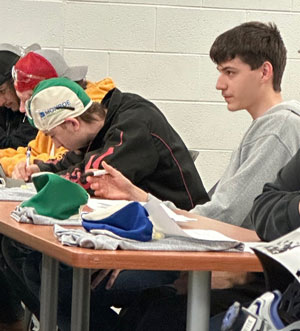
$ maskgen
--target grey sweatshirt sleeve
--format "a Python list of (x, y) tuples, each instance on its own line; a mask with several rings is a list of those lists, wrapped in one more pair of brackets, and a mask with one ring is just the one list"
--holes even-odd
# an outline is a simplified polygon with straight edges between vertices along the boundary
[(190, 211), (210, 218), (221, 220), (228, 223), (253, 229), (251, 222), (242, 224), (244, 219), (250, 210), (256, 196), (261, 193), (264, 184), (275, 179), (277, 173), (286, 163), (292, 156), (289, 150), (276, 134), (267, 136), (262, 136), (248, 144), (242, 145), (232, 156), (230, 164), (222, 177), (210, 202), (203, 205), (198, 205)]

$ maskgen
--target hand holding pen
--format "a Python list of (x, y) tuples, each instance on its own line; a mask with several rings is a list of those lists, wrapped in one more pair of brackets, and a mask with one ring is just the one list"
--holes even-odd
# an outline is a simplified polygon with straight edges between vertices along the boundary
[(26, 181), (28, 181), (31, 177), (32, 174), (40, 171), (39, 167), (37, 165), (33, 164), (31, 164), (31, 149), (29, 145), (26, 152), (26, 156), (24, 161), (19, 161), (21, 162), (17, 163), (14, 169), (12, 174), (12, 178), (18, 179), (22, 179)]
[[(103, 166), (104, 170), (98, 170), (94, 172), (94, 175), (90, 175), (86, 177), (88, 182), (96, 197), (107, 199), (127, 200), (140, 201), (147, 201), (148, 197), (147, 193), (135, 185), (120, 172), (116, 169), (109, 165), (104, 161), (100, 164)], [(100, 171), (99, 175), (95, 175), (99, 171)]]

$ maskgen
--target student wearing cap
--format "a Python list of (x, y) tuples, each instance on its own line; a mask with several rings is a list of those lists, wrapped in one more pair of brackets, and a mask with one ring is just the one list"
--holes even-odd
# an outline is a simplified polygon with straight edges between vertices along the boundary
[[(21, 99), (21, 109), (22, 113), (16, 112), (23, 119), (25, 115), (24, 103), (26, 100), (24, 95), (32, 93), (33, 88), (42, 80), (51, 77), (66, 76), (77, 80), (85, 87), (87, 92), (94, 101), (101, 101), (103, 97), (108, 91), (114, 87), (113, 81), (109, 78), (104, 79), (98, 82), (94, 82), (85, 81), (85, 77), (87, 72), (87, 67), (69, 67), (61, 55), (57, 52), (53, 50), (36, 50), (24, 55), (13, 63), (14, 67), (13, 74), (15, 81), (15, 88)], [(44, 135), (40, 130), (35, 139), (30, 141), (28, 145), (31, 147), (31, 162), (38, 160), (47, 160), (51, 159), (54, 163), (65, 154), (66, 149), (62, 147), (56, 149), (50, 136)], [(16, 299), (12, 291), (2, 285), (3, 292), (0, 292), (0, 322), (6, 323), (5, 328), (13, 327), (23, 315), (23, 310), (20, 305), (20, 294)], [(17, 149), (9, 148), (0, 150), (0, 162), (7, 174), (11, 175), (16, 164), (25, 160), (26, 156), (27, 147), (18, 147)], [(26, 297), (26, 305), (32, 311), (38, 314), (38, 310), (30, 293), (26, 292), (25, 288), (17, 289), (17, 285), (18, 275), (15, 280), (15, 274), (8, 272), (7, 266), (4, 266), (8, 275), (8, 279), (12, 284), (16, 291)], [(36, 129), (28, 123), (29, 132), (36, 132)], [(19, 247), (16, 254), (26, 254), (26, 249), (20, 247), (21, 253), (18, 251)], [(11, 67), (7, 75), (11, 75), (12, 71)], [(5, 315), (1, 319), (1, 311)], [(1, 278), (4, 276), (0, 273)], [(0, 283), (4, 284), (4, 280)], [(17, 110), (19, 107), (19, 100), (18, 105)]]
[(32, 49), (38, 49), (40, 45), (34, 44), (25, 49), (9, 44), (0, 44), (0, 149), (8, 148), (12, 148), (16, 149), (20, 146), (26, 146), (30, 140), (34, 139), (37, 133), (37, 130), (32, 128), (24, 115), (18, 111), (20, 103), (15, 91), (11, 74), (12, 68), (20, 58), (22, 52), (27, 52)]
[[(27, 103), (27, 116), (32, 124), (47, 135), (51, 137), (57, 147), (63, 146), (70, 151), (63, 160), (54, 164), (41, 162), (28, 166), (24, 163), (20, 163), (16, 168), (14, 173), (16, 178), (28, 180), (33, 173), (43, 171), (60, 173), (66, 178), (81, 185), (93, 195), (83, 174), (91, 169), (101, 168), (101, 162), (105, 159), (119, 169), (137, 185), (161, 198), (165, 197), (172, 201), (180, 208), (188, 208), (208, 200), (204, 187), (186, 147), (178, 135), (155, 105), (141, 97), (133, 94), (123, 93), (116, 88), (107, 93), (101, 104), (93, 102), (81, 88), (68, 79), (48, 79), (40, 83), (33, 92), (31, 99)], [(75, 163), (72, 159), (71, 151), (77, 151)], [(181, 179), (174, 182), (174, 178)]]
[[(54, 77), (66, 77), (78, 82), (82, 87), (86, 88), (87, 93), (92, 97), (94, 101), (101, 101), (105, 94), (115, 86), (113, 82), (109, 77), (98, 82), (94, 82), (86, 81), (87, 66), (80, 66), (70, 67), (59, 53), (53, 50), (43, 50), (33, 51), (27, 54), (16, 63), (13, 69), (14, 83), (17, 94), (20, 98), (20, 112), (25, 113), (24, 103), (30, 96), (34, 87), (42, 80)], [(42, 132), (38, 132), (36, 138), (30, 141), (28, 146), (31, 148), (31, 162), (38, 160), (47, 161), (51, 159), (54, 162), (62, 158), (66, 151), (66, 149), (62, 147), (56, 149), (50, 137), (45, 136)], [(12, 176), (15, 165), (19, 162), (26, 159), (26, 155), (27, 147), (20, 147), (16, 149), (6, 149), (0, 150), (0, 162), (5, 172), (8, 176)], [(33, 127), (31, 130), (36, 131)]]
[[(116, 88), (107, 93), (101, 103), (93, 103), (84, 91), (76, 84), (64, 78), (55, 78), (41, 82), (34, 90), (31, 98), (26, 105), (28, 118), (36, 127), (47, 135), (51, 136), (57, 147), (61, 145), (69, 149), (65, 158), (55, 164), (42, 162), (28, 166), (21, 164), (17, 170), (18, 177), (27, 180), (33, 173), (41, 171), (48, 171), (57, 173), (72, 181), (80, 184), (92, 194), (84, 175), (88, 170), (100, 168), (102, 160), (106, 160), (127, 175), (138, 186), (164, 199), (169, 199), (181, 208), (187, 209), (198, 203), (204, 203), (208, 198), (193, 161), (184, 143), (157, 107), (149, 101), (135, 94), (123, 93)], [(95, 329), (100, 314), (102, 323), (109, 327), (117, 316), (109, 307), (114, 304), (126, 304), (144, 288), (170, 284), (177, 278), (179, 272), (155, 271), (122, 271), (117, 278), (114, 289), (107, 291), (101, 287), (98, 292), (96, 287), (92, 292), (91, 307), (91, 330)], [(59, 305), (58, 318), (59, 327), (63, 330), (68, 330), (70, 321), (71, 287), (70, 289), (72, 271), (65, 267), (61, 271)], [(35, 251), (33, 260), (30, 264), (34, 271), (30, 274), (36, 279), (27, 279), (27, 284), (32, 284), (31, 287), (38, 296), (39, 280), (39, 265), (40, 259)], [(14, 265), (11, 247), (11, 240), (7, 239), (3, 245), (5, 258), (9, 265)], [(81, 161), (74, 163), (69, 155), (74, 150), (80, 151)]]
[[(27, 53), (28, 51), (40, 48), (38, 44), (34, 44), (24, 49), (10, 44), (2, 43), (4, 44), (0, 44), (0, 149), (7, 148), (12, 148), (16, 149), (20, 146), (26, 146), (30, 140), (34, 139), (38, 131), (30, 125), (25, 115), (19, 112), (19, 100), (14, 89), (12, 75), (11, 76), (12, 68), (19, 59), (22, 53)], [(21, 323), (17, 322), (23, 317), (23, 310), (18, 299), (14, 296), (14, 290), (4, 278), (2, 273), (0, 273), (0, 329), (4, 329), (4, 323), (13, 323), (15, 330), (21, 330)], [(3, 266), (2, 256), (0, 252), (0, 270), (2, 270)], [(9, 298), (5, 297), (8, 292), (12, 293)], [(2, 237), (0, 234), (0, 241)]]

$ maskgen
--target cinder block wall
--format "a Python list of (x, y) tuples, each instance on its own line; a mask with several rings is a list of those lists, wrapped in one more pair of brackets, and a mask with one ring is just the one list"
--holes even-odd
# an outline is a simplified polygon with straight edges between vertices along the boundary
[(1, 8), (1, 42), (17, 43), (24, 46), (37, 41), (44, 47), (59, 50), (70, 64), (89, 64), (88, 79), (99, 80), (107, 76), (112, 77), (121, 90), (138, 93), (150, 99), (159, 106), (190, 148), (200, 149), (200, 155), (196, 163), (207, 190), (218, 180), (228, 163), (233, 147), (234, 149), (252, 120), (244, 110), (234, 114), (227, 111), (226, 105), (215, 87), (217, 72), (208, 55), (210, 47), (217, 35), (226, 30), (245, 21), (257, 20), (275, 22), (280, 29), (288, 50), (288, 64), (283, 83), (284, 99), (299, 98), (300, 84), (300, 57), (298, 53), (300, 46), (300, 0), (116, 0), (0, 0)]

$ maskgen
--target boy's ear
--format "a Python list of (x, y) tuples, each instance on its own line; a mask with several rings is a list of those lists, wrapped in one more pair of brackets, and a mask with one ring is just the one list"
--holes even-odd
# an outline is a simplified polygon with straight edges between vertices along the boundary
[(80, 125), (79, 121), (78, 120), (78, 119), (70, 117), (69, 117), (65, 119), (64, 123), (65, 125), (69, 125), (74, 129), (72, 130), (77, 131), (79, 129)]
[(262, 79), (266, 81), (267, 81), (273, 77), (273, 68), (272, 64), (268, 61), (265, 61), (262, 65)]

